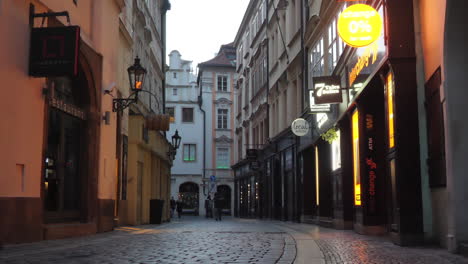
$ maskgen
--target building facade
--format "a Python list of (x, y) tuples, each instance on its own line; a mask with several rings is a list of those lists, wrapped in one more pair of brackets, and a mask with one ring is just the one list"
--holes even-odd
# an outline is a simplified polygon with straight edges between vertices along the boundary
[(198, 99), (199, 91), (196, 82), (196, 75), (194, 75), (191, 61), (183, 60), (180, 53), (174, 49), (169, 55), (169, 67), (166, 73), (166, 113), (170, 114), (172, 118), (171, 128), (167, 134), (168, 141), (174, 135), (176, 130), (181, 137), (181, 143), (174, 161), (174, 167), (171, 172), (171, 195), (176, 201), (179, 197), (184, 203), (183, 213), (199, 215), (205, 215), (204, 201), (206, 197), (200, 192), (202, 184), (203, 156), (203, 114), (198, 104)]
[[(5, 83), (2, 92), (11, 94), (8, 103), (2, 105), (1, 146), (5, 149), (1, 166), (0, 208), (2, 212), (0, 238), (5, 243), (18, 243), (80, 235), (112, 230), (113, 226), (116, 178), (113, 173), (115, 166), (115, 122), (104, 123), (102, 116), (105, 111), (112, 111), (112, 98), (103, 96), (102, 88), (115, 81), (118, 74), (113, 66), (117, 57), (118, 19), (122, 6), (115, 1), (27, 1), (2, 1), (1, 16), (2, 25), (0, 29), (2, 60), (0, 74)], [(76, 39), (79, 43), (77, 71), (76, 77), (54, 76), (50, 75), (32, 79), (28, 68), (31, 31), (32, 27), (62, 27), (70, 24), (79, 26), (81, 31)], [(51, 17), (42, 23), (40, 18), (30, 19), (30, 15), (51, 11), (57, 12), (68, 11), (70, 22), (64, 17)], [(23, 87), (19, 90), (11, 90), (6, 87)]]
[(199, 104), (204, 116), (204, 142), (203, 146), (202, 190), (204, 195), (213, 197), (215, 193), (220, 193), (224, 199), (224, 205), (223, 212), (227, 214), (233, 214), (234, 192), (234, 180), (231, 166), (234, 162), (234, 146), (233, 142), (234, 136), (234, 111), (235, 107), (234, 100), (236, 93), (234, 86), (237, 75), (235, 71), (236, 65), (236, 51), (232, 43), (226, 45), (222, 45), (217, 55), (212, 59), (198, 65), (199, 70), (197, 78), (197, 84), (199, 88)]
[[(257, 28), (253, 25), (262, 9), (257, 1), (250, 2), (236, 37), (238, 81), (239, 91), (235, 141), (238, 154), (234, 167), (236, 178), (236, 214), (242, 217), (264, 217), (313, 223), (337, 228), (354, 229), (357, 233), (387, 235), (398, 245), (408, 245), (425, 241), (435, 242), (455, 252), (466, 250), (467, 232), (463, 224), (468, 216), (461, 208), (466, 200), (464, 166), (461, 161), (466, 151), (466, 140), (458, 136), (467, 129), (461, 122), (462, 102), (466, 97), (464, 90), (457, 89), (465, 80), (463, 60), (467, 53), (461, 50), (467, 39), (456, 32), (463, 25), (461, 7), (456, 1), (383, 1), (375, 0), (366, 2), (376, 9), (382, 20), (383, 31), (376, 41), (366, 47), (354, 48), (344, 43), (337, 32), (338, 17), (353, 1), (279, 1), (266, 2), (267, 68), (267, 88), (268, 137), (257, 146), (248, 147), (256, 141), (250, 124), (257, 116), (252, 105), (258, 97), (252, 91), (252, 66), (258, 59), (258, 37), (251, 34), (262, 30), (262, 21)], [(324, 80), (331, 80), (339, 85), (340, 100), (329, 103), (320, 102), (320, 83)], [(310, 127), (308, 134), (299, 138), (291, 133), (291, 122), (298, 117), (306, 119)]]
[(268, 179), (265, 175), (265, 171), (256, 164), (257, 160), (252, 160), (247, 157), (247, 152), (252, 152), (257, 155), (257, 159), (261, 159), (262, 150), (268, 137), (269, 123), (267, 104), (268, 86), (267, 56), (268, 51), (266, 18), (267, 12), (267, 1), (250, 1), (234, 43), (237, 48), (237, 60), (236, 71), (238, 75), (237, 84), (236, 110), (234, 152), (235, 189), (236, 199), (235, 207), (237, 216), (248, 217), (261, 216), (260, 209), (265, 207), (260, 198), (260, 192), (265, 192)]
[[(143, 84), (143, 91), (138, 93), (138, 102), (132, 105), (123, 113), (119, 113), (122, 125), (127, 117), (124, 113), (128, 112), (128, 137), (123, 132), (117, 145), (117, 151), (121, 153), (121, 164), (117, 194), (119, 198), (118, 214), (119, 224), (135, 225), (153, 223), (170, 220), (169, 208), (170, 192), (170, 169), (172, 165), (172, 161), (169, 155), (170, 145), (164, 134), (168, 128), (167, 125), (151, 125), (150, 121), (156, 119), (161, 123), (168, 122), (169, 117), (163, 115), (165, 107), (164, 96), (165, 76), (164, 71), (165, 59), (165, 14), (170, 7), (168, 1), (131, 1), (124, 18), (120, 23), (125, 25), (126, 20), (131, 21), (131, 40), (132, 44), (131, 60), (139, 58), (141, 64), (147, 71)], [(122, 50), (122, 61), (129, 57), (127, 50)], [(160, 217), (156, 217), (155, 212), (160, 210)], [(122, 24), (121, 32), (125, 33)], [(125, 132), (125, 127), (120, 131)], [(124, 81), (123, 87), (127, 87)], [(159, 204), (163, 208), (158, 208)]]
[[(132, 177), (140, 174), (138, 169), (132, 169), (132, 158), (142, 154), (132, 150), (131, 144), (142, 146), (136, 141), (145, 133), (140, 120), (149, 113), (162, 114), (164, 107), (164, 76), (162, 72), (164, 45), (164, 15), (168, 7), (168, 1), (67, 1), (0, 1), (1, 23), (0, 30), (2, 58), (8, 59), (0, 63), (0, 75), (5, 83), (1, 90), (6, 93), (8, 87), (23, 87), (19, 90), (11, 90), (9, 102), (2, 106), (1, 146), (5, 149), (1, 166), (0, 211), (2, 211), (0, 234), (0, 243), (18, 243), (85, 235), (112, 230), (116, 224), (146, 223), (148, 217), (137, 218), (136, 200), (146, 205), (140, 215), (149, 214), (148, 199), (157, 198), (169, 201), (169, 172), (171, 161), (167, 158), (168, 142), (159, 132), (149, 132), (148, 148), (153, 149), (152, 155), (157, 156), (154, 168), (166, 176), (152, 183), (151, 189), (139, 189)], [(150, 99), (142, 93), (141, 100), (127, 112), (113, 112), (113, 98), (125, 98), (130, 94), (127, 69), (132, 64), (136, 55), (141, 56), (144, 67), (148, 69), (150, 80), (144, 90), (152, 91), (155, 99)], [(141, 11), (152, 23), (145, 27), (137, 27), (134, 20), (141, 19)], [(49, 31), (64, 36), (47, 38)], [(37, 48), (45, 43), (51, 46), (43, 46), (43, 53), (36, 53)], [(44, 18), (33, 16), (45, 13), (50, 17)], [(150, 49), (144, 49), (141, 43), (150, 44)], [(34, 41), (38, 35), (47, 41)], [(76, 49), (68, 49), (73, 44)], [(166, 208), (165, 220), (169, 212)], [(59, 67), (53, 65), (72, 65)], [(136, 33), (141, 28), (144, 32)]]

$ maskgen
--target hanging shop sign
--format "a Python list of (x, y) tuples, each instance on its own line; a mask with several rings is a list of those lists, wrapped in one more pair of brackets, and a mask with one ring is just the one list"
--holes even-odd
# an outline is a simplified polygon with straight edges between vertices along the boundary
[(339, 77), (335, 76), (322, 76), (320, 77), (313, 77), (314, 91), (314, 102), (316, 105), (321, 104), (326, 104), (341, 103), (342, 101), (341, 85), (341, 81)]
[(312, 89), (310, 89), (309, 92), (310, 111), (311, 114), (324, 113), (332, 112), (331, 111), (331, 109), (330, 104), (315, 104), (315, 99), (314, 95), (315, 91)]
[(256, 149), (247, 149), (246, 152), (247, 159), (252, 160), (256, 160), (258, 156), (258, 150)]
[(29, 66), (29, 75), (36, 77), (67, 76), (76, 76), (78, 73), (78, 60), (80, 33), (80, 28), (77, 26), (69, 26), (67, 27), (32, 28), (31, 32)]
[(292, 132), (297, 136), (304, 136), (308, 133), (310, 128), (309, 124), (306, 120), (302, 118), (298, 118), (293, 121), (291, 125)]
[(344, 42), (353, 47), (364, 47), (376, 41), (380, 35), (383, 27), (382, 24), (382, 19), (379, 13), (371, 6), (363, 4), (357, 4), (349, 6), (339, 16), (337, 24), (338, 33)]

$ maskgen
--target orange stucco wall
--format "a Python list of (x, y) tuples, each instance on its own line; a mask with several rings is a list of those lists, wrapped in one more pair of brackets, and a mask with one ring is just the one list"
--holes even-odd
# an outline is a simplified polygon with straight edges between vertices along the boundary
[[(45, 78), (32, 78), (28, 77), (29, 41), (29, 4), (34, 4), (37, 13), (50, 10), (55, 12), (68, 11), (71, 19), (71, 24), (81, 26), (81, 38), (98, 53), (103, 56), (103, 63), (102, 76), (95, 76), (101, 79), (102, 85), (106, 86), (116, 81), (118, 39), (119, 33), (119, 24), (118, 15), (120, 11), (115, 1), (102, 1), (80, 0), (76, 7), (72, 1), (56, 0), (29, 1), (25, 0), (0, 1), (0, 56), (1, 60), (0, 69), (2, 103), (0, 105), (0, 148), (0, 197), (40, 197), (40, 189), (42, 169), (42, 157), (44, 134), (44, 97), (41, 92), (45, 84)], [(110, 125), (101, 124), (99, 189), (98, 198), (105, 199), (115, 199), (115, 161), (115, 147), (116, 115), (112, 113)], [(106, 111), (112, 112), (112, 97), (108, 95), (102, 95), (102, 114)], [(35, 25), (40, 26), (41, 19), (36, 19)], [(65, 18), (59, 18), (63, 23), (67, 24)], [(19, 168), (24, 165), (24, 174)], [(102, 86), (97, 88), (102, 91)], [(106, 165), (104, 169), (104, 159)]]
[(443, 64), (442, 57), (443, 59), (443, 48), (444, 30), (445, 18), (446, 2), (438, 0), (420, 0), (421, 29), (421, 35), (423, 48), (425, 68), (425, 80), (427, 81), (437, 68)]

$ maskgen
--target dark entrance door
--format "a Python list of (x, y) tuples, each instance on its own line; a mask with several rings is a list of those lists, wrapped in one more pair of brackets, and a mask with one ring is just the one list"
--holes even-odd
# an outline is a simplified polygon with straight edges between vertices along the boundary
[(45, 197), (44, 202), (46, 221), (50, 223), (57, 222), (79, 220), (80, 216), (81, 201), (82, 181), (80, 175), (80, 150), (83, 121), (52, 107), (49, 112), (49, 120), (46, 161), (45, 184)]
[(197, 215), (199, 214), (199, 190), (198, 185), (192, 182), (187, 182), (182, 184), (181, 184), (179, 188), (179, 194), (181, 199), (183, 203), (183, 213), (185, 213)]
[(45, 223), (52, 223), (82, 220), (84, 210), (87, 206), (83, 203), (86, 190), (83, 187), (86, 183), (84, 171), (86, 167), (82, 156), (86, 143), (83, 137), (84, 133), (86, 116), (83, 108), (86, 104), (85, 96), (86, 92), (86, 88), (83, 73), (78, 78), (74, 79), (66, 77), (60, 77), (48, 79), (48, 86), (50, 87), (48, 105), (47, 142), (46, 147), (44, 181), (44, 207)]
[(229, 186), (225, 185), (219, 185), (221, 186), (217, 186), (217, 192), (219, 193), (222, 198), (221, 198), (223, 201), (223, 205), (222, 212), (225, 214), (231, 215), (231, 189)]

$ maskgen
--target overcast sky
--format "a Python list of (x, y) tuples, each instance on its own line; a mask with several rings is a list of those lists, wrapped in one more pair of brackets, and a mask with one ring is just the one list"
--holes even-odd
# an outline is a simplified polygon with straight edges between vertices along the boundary
[[(198, 63), (212, 59), (219, 50), (221, 45), (233, 42), (248, 4), (249, 0), (170, 0), (171, 8), (167, 13), (167, 55), (173, 50), (177, 50), (182, 54), (182, 59), (193, 61), (192, 66), (195, 72)], [(169, 62), (167, 57), (167, 64)]]

